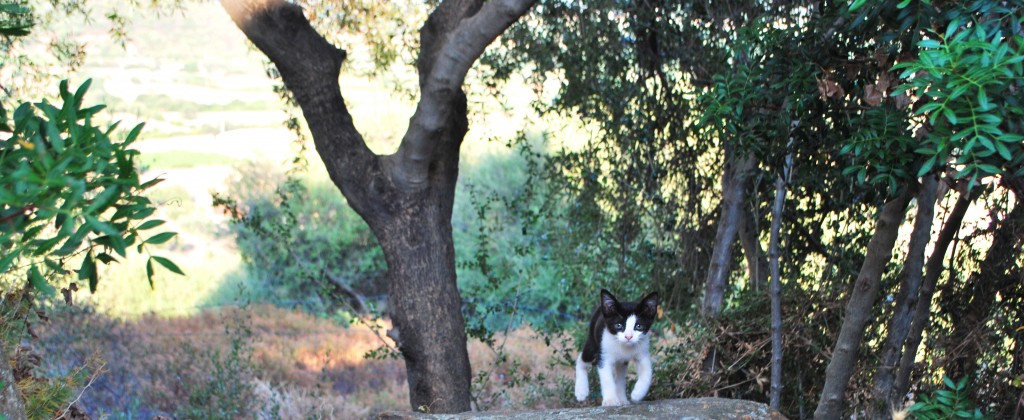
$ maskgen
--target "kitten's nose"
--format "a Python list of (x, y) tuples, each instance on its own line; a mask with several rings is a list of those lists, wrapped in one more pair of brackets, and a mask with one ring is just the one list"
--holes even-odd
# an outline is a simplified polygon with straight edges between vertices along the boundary
[(633, 337), (633, 335), (625, 335), (625, 339), (628, 341), (630, 341)]

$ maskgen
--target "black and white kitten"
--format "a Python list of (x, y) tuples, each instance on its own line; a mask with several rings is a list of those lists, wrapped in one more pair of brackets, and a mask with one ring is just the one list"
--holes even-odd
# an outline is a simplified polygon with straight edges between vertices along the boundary
[[(649, 331), (657, 315), (658, 293), (650, 293), (638, 302), (620, 302), (607, 290), (601, 289), (600, 305), (592, 317), (583, 350), (576, 360), (576, 373), (575, 396), (579, 402), (585, 401), (589, 393), (588, 372), (590, 364), (597, 365), (601, 388), (603, 406), (618, 406), (641, 401), (646, 395), (650, 387), (653, 373), (649, 347)], [(629, 399), (626, 398), (626, 375), (627, 363), (632, 360), (637, 362), (637, 380)]]

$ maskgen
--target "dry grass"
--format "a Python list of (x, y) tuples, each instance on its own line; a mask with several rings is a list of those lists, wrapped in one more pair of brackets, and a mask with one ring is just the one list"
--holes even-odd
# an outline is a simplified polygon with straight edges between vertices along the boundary
[[(400, 360), (366, 360), (363, 355), (381, 343), (367, 326), (357, 325), (347, 327), (297, 311), (264, 305), (244, 308), (225, 308), (203, 311), (191, 317), (168, 318), (150, 315), (130, 320), (117, 320), (81, 308), (55, 311), (49, 321), (37, 327), (45, 370), (55, 375), (67, 372), (96, 354), (106, 362), (106, 373), (83, 393), (81, 403), (93, 417), (175, 415), (179, 417), (198, 417), (203, 410), (185, 414), (182, 407), (219, 404), (243, 405), (244, 417), (319, 418), (367, 418), (384, 411), (409, 409), (404, 367)], [(564, 366), (552, 366), (552, 351), (527, 328), (497, 337), (495, 349), (476, 341), (469, 344), (471, 361), (477, 372), (474, 391), (480, 409), (495, 410), (560, 407), (572, 370)], [(212, 400), (196, 400), (210, 392), (221, 393)]]

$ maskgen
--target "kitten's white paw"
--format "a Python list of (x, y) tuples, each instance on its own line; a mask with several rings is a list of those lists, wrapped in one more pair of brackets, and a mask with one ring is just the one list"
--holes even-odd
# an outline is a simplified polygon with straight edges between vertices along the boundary
[(636, 395), (635, 393), (630, 396), (630, 401), (635, 404), (638, 403), (642, 402), (644, 395)]
[(618, 400), (617, 398), (615, 399), (604, 399), (602, 402), (602, 406), (608, 407), (609, 406), (621, 406), (626, 405), (629, 403)]
[(578, 402), (583, 402), (587, 399), (589, 392), (588, 386), (581, 384), (577, 381), (575, 389), (575, 397)]

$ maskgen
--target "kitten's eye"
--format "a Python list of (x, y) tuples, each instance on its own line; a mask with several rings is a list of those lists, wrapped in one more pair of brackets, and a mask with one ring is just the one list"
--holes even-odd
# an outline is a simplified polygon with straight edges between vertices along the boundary
[(635, 328), (635, 330), (640, 331), (644, 331), (645, 327), (642, 325), (636, 325)]
[(624, 329), (623, 328), (623, 324), (621, 323), (616, 323), (615, 325), (615, 329), (618, 330)]

